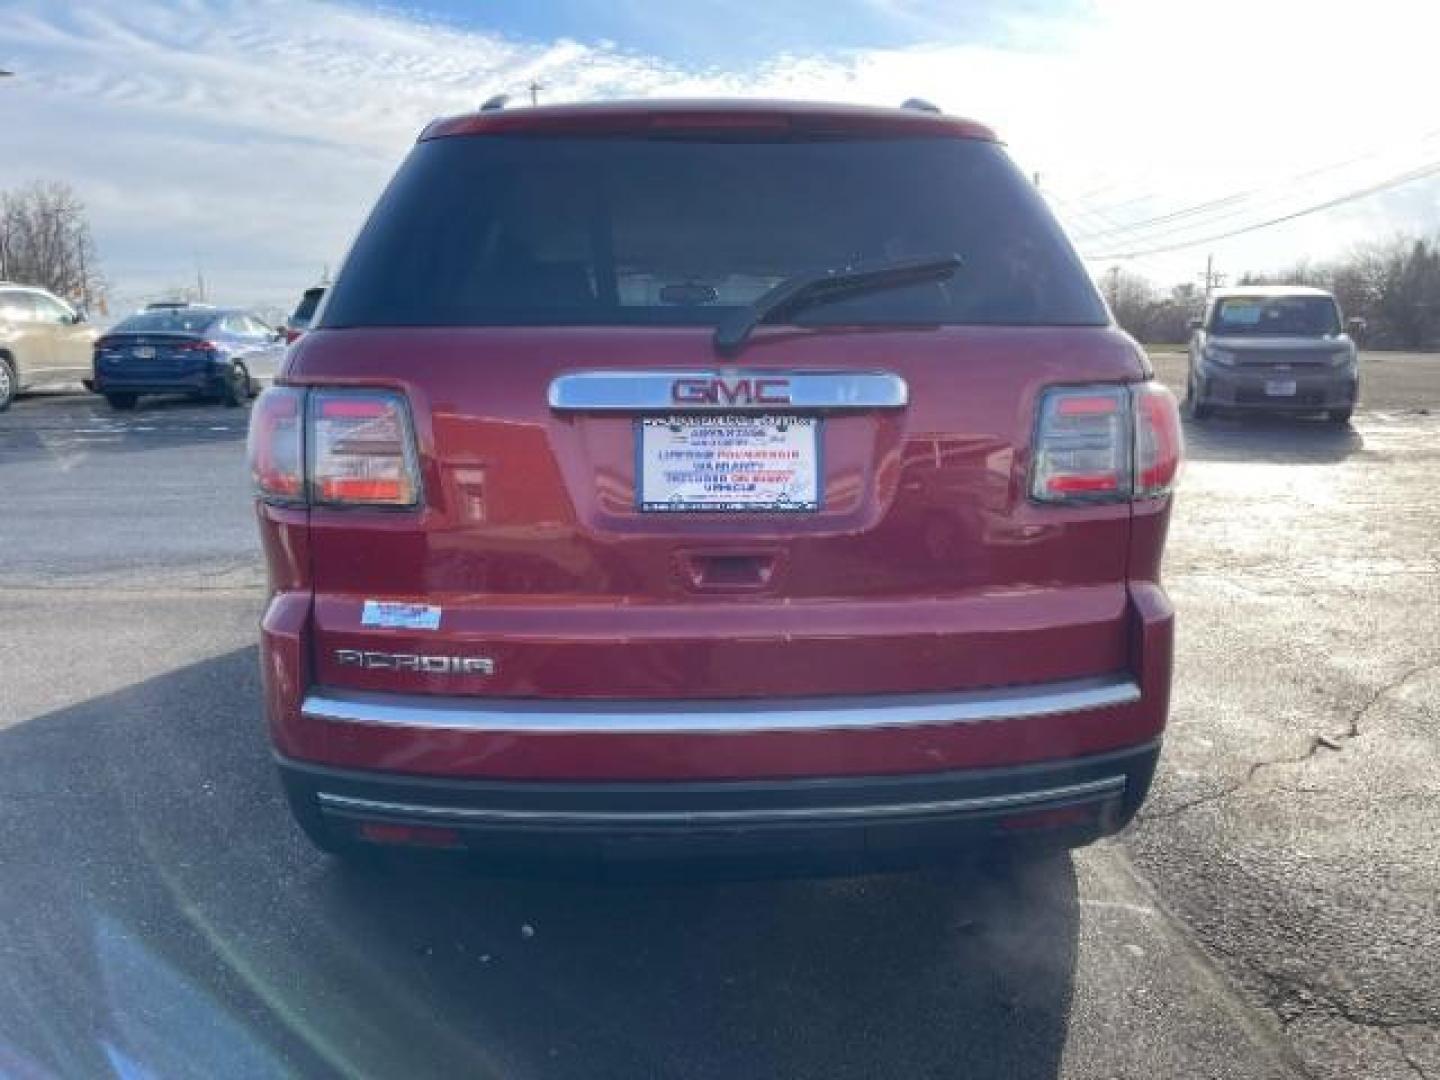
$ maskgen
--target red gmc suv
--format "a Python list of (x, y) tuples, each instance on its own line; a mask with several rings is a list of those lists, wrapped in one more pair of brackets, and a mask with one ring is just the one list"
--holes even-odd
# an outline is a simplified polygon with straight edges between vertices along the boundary
[(343, 855), (377, 843), (469, 848), (493, 858), (826, 857), (869, 864), (937, 857), (978, 842), (1034, 837), (1072, 846), (1120, 829), (1145, 797), (1167, 719), (1173, 611), (1160, 585), (1160, 562), (1182, 443), (1176, 407), (1135, 342), (1118, 329), (1044, 204), (986, 127), (931, 111), (763, 102), (649, 102), (486, 111), (429, 125), (361, 232), (318, 318), (254, 410), (249, 447), (271, 590), (261, 632), (266, 712), (287, 795), (299, 824), (318, 846)]

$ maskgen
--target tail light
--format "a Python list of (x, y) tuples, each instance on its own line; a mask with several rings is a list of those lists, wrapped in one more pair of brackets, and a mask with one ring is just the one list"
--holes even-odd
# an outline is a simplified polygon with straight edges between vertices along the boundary
[(1066, 504), (1128, 501), (1133, 499), (1161, 497), (1170, 491), (1176, 479), (1182, 455), (1182, 440), (1178, 409), (1172, 394), (1157, 383), (1054, 388), (1043, 394), (1036, 427), (1030, 493), (1037, 502)]
[(311, 396), (309, 418), (312, 501), (319, 504), (409, 507), (418, 502), (419, 486), (408, 416), (403, 399), (395, 393), (316, 391)]
[(1149, 382), (1132, 386), (1136, 426), (1134, 494), (1136, 498), (1160, 497), (1169, 493), (1177, 481), (1183, 457), (1183, 438), (1177, 402), (1169, 390), (1157, 383)]
[(420, 502), (420, 487), (414, 441), (404, 397), (388, 391), (303, 390), (290, 387), (273, 387), (263, 392), (252, 413), (247, 453), (257, 494), (271, 503), (411, 508)]
[(303, 429), (304, 391), (279, 386), (265, 389), (253, 408), (247, 442), (247, 456), (256, 493), (269, 501), (294, 504), (305, 502), (304, 437)]
[(286, 345), (291, 344), (301, 336), (302, 332), (301, 330), (289, 327), (287, 327), (282, 330)]
[(178, 351), (198, 351), (211, 352), (218, 351), (218, 346), (213, 342), (202, 340), (186, 340), (175, 343), (173, 348)]

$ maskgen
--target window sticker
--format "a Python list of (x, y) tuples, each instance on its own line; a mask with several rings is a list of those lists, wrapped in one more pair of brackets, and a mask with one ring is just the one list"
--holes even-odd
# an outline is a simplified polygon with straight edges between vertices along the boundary
[(1264, 309), (1261, 303), (1242, 302), (1238, 303), (1231, 301), (1224, 304), (1222, 310), (1222, 318), (1225, 323), (1239, 325), (1259, 325)]
[(442, 614), (442, 608), (438, 606), (371, 600), (366, 600), (363, 605), (361, 626), (375, 627), (432, 630), (438, 629)]

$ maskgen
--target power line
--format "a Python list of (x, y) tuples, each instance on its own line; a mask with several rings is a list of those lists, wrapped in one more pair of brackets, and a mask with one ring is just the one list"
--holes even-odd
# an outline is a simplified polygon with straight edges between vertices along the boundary
[(1287, 222), (1349, 202), (1440, 173), (1440, 160), (1399, 175), (1305, 208), (1243, 227), (1203, 237), (1136, 251), (1085, 256), (1096, 261), (1130, 259), (1176, 251), (1234, 237)]
[[(1150, 230), (1153, 226), (1169, 223), (1227, 207), (1277, 188), (1286, 188), (1321, 175), (1340, 170), (1379, 156), (1386, 152), (1386, 148), (1374, 148), (1337, 162), (1331, 162), (1284, 178), (1269, 184), (1258, 185), (1153, 217), (1117, 226), (1114, 230), (1094, 232), (1077, 237), (1077, 243), (1117, 239), (1121, 236)], [(1422, 133), (1407, 145), (1421, 144), (1440, 136), (1440, 128)], [(1142, 197), (1102, 209), (1107, 213), (1146, 200)], [(1161, 235), (1171, 235), (1179, 229), (1162, 230)], [(1088, 213), (1101, 214), (1100, 210), (1088, 209)], [(1219, 217), (1236, 216), (1233, 214), (1224, 214)]]

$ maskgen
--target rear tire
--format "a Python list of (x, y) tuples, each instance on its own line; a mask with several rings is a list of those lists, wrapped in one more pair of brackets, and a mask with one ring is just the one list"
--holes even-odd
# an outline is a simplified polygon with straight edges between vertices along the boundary
[(0, 356), (0, 412), (4, 412), (10, 405), (18, 392), (19, 385), (18, 377), (12, 361), (7, 356)]
[(1347, 425), (1351, 420), (1353, 413), (1353, 407), (1348, 407), (1344, 408), (1327, 410), (1327, 421), (1332, 424), (1339, 426)]
[(136, 408), (138, 401), (138, 395), (134, 393), (108, 393), (104, 395), (108, 404), (117, 411), (131, 411)]
[(1192, 379), (1188, 386), (1185, 404), (1188, 415), (1195, 421), (1204, 421), (1213, 416), (1214, 407), (1203, 403), (1200, 399), (1197, 387)]
[(221, 403), (228, 408), (238, 408), (249, 398), (250, 381), (248, 373), (244, 366), (238, 363), (233, 363), (227, 373), (221, 392)]

